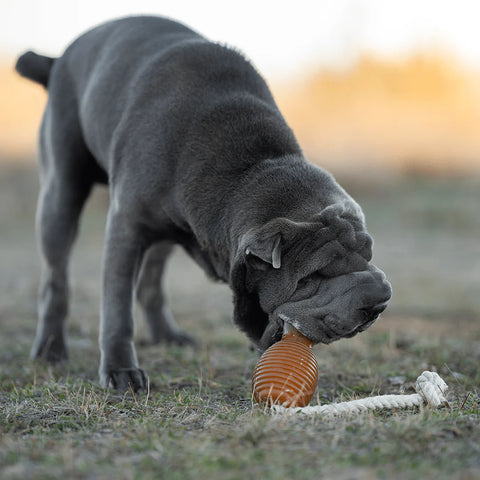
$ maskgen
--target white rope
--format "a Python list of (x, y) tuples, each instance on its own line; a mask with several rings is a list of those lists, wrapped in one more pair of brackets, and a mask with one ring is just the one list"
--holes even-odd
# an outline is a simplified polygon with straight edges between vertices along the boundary
[(276, 413), (289, 414), (299, 413), (307, 415), (321, 415), (326, 416), (330, 415), (355, 414), (368, 411), (382, 409), (408, 408), (422, 405), (424, 403), (435, 408), (448, 404), (445, 394), (448, 387), (444, 381), (436, 372), (424, 371), (417, 379), (415, 387), (417, 394), (403, 395), (383, 395), (343, 402), (324, 405), (311, 406), (294, 408), (289, 408), (276, 405), (272, 407), (272, 411)]

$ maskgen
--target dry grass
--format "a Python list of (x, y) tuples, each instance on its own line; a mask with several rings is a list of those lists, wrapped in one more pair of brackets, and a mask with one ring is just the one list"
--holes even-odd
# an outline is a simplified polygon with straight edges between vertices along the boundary
[[(461, 342), (461, 348), (470, 355), (458, 366), (467, 375), (461, 380), (455, 379), (447, 365), (440, 366), (441, 374), (450, 382), (452, 410), (399, 411), (363, 415), (349, 419), (328, 419), (272, 417), (250, 403), (249, 381), (253, 360), (241, 337), (196, 351), (173, 348), (140, 348), (141, 360), (151, 374), (150, 393), (136, 396), (128, 393), (123, 396), (101, 390), (94, 380), (81, 379), (95, 372), (95, 347), (80, 354), (73, 352), (70, 366), (53, 369), (25, 361), (25, 350), (11, 357), (2, 374), (2, 439), (0, 445), (2, 478), (247, 478), (261, 476), (268, 479), (295, 478), (398, 478), (468, 478), (479, 473), (480, 440), (478, 396), (473, 380), (479, 359), (469, 342)], [(327, 350), (318, 350), (322, 370), (317, 400), (348, 399), (380, 392), (398, 391), (398, 371), (404, 374), (403, 388), (408, 388), (419, 366), (415, 349), (422, 345), (424, 361), (428, 362), (439, 347), (422, 339), (414, 346), (389, 346), (386, 338), (374, 333), (368, 337)], [(452, 354), (451, 346), (447, 343), (440, 345), (446, 355)], [(401, 366), (394, 351), (403, 348)], [(26, 338), (27, 331), (19, 333)]]

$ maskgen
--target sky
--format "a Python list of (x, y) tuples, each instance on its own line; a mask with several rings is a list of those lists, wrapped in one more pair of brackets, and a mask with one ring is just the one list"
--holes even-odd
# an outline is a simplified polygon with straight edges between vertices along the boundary
[(143, 13), (166, 15), (186, 23), (209, 38), (237, 47), (247, 55), (259, 69), (268, 76), (293, 76), (312, 65), (339, 68), (352, 63), (364, 52), (386, 57), (396, 57), (418, 51), (445, 51), (472, 67), (480, 71), (480, 0), (292, 0), (288, 1), (270, 0), (243, 0), (239, 2), (222, 0), (0, 0), (0, 55), (12, 56), (26, 49), (33, 49), (51, 55), (59, 55), (70, 41), (87, 29), (103, 21), (119, 16)]

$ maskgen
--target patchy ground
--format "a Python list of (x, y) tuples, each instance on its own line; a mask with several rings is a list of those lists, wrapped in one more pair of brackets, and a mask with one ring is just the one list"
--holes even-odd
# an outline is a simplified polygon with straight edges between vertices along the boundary
[(231, 293), (226, 286), (211, 283), (180, 250), (171, 261), (167, 286), (178, 323), (200, 341), (197, 349), (147, 345), (147, 329), (139, 317), (136, 332), (140, 362), (151, 376), (149, 394), (121, 396), (101, 389), (97, 382), (97, 344), (101, 250), (108, 197), (105, 190), (98, 190), (87, 207), (72, 265), (74, 294), (69, 325), (70, 362), (54, 368), (27, 360), (35, 326), (35, 299), (38, 286), (39, 266), (33, 232), (37, 177), (35, 169), (0, 166), (0, 477), (5, 479), (28, 478), (136, 478), (221, 478), (306, 479), (325, 477), (338, 479), (403, 478), (472, 478), (480, 476), (479, 386), (480, 382), (480, 241), (480, 181), (476, 179), (375, 178), (343, 179), (346, 187), (364, 207), (368, 226), (375, 239), (375, 262), (386, 271), (395, 289), (391, 306), (378, 323), (359, 337), (315, 348), (321, 370), (315, 403), (409, 390), (417, 375), (427, 368), (436, 368), (450, 386), (451, 409), (387, 412), (337, 420), (273, 418), (250, 403), (250, 381), (256, 358), (245, 339), (231, 323)]

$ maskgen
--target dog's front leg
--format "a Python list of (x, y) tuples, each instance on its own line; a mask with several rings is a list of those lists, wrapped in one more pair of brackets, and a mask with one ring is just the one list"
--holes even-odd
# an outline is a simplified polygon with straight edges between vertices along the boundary
[(135, 391), (146, 388), (147, 381), (145, 373), (138, 367), (137, 358), (133, 342), (134, 328), (132, 305), (136, 271), (140, 263), (145, 246), (139, 227), (135, 225), (134, 220), (111, 205), (107, 222), (103, 271), (103, 286), (102, 309), (100, 332), (101, 361), (99, 371), (101, 384), (105, 387), (111, 387), (123, 391), (131, 388)]

